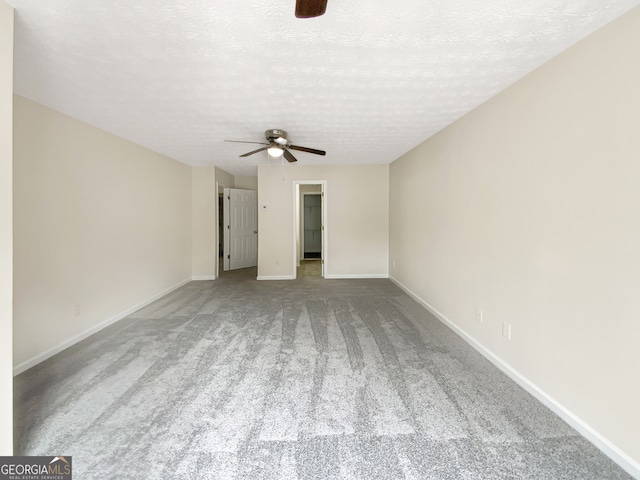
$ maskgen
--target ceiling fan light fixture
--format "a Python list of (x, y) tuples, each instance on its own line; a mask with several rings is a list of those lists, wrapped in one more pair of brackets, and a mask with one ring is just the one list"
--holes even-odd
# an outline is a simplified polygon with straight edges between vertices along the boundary
[(268, 154), (273, 157), (278, 157), (282, 155), (283, 153), (283, 149), (280, 147), (276, 146), (272, 146), (267, 149)]

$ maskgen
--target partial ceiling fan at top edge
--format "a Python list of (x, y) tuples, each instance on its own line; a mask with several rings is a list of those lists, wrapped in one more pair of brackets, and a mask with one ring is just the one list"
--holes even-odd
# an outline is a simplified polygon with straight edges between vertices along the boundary
[(327, 0), (297, 0), (296, 3), (295, 16), (298, 18), (311, 18), (320, 16), (324, 14), (326, 10)]

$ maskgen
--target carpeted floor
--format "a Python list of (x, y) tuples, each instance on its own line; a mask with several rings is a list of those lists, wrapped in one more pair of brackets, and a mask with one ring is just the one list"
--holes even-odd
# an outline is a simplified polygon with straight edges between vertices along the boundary
[(325, 280), (317, 278), (275, 282), (255, 281), (255, 269), (227, 273), (218, 280), (191, 283), (15, 378), (15, 455), (72, 455), (75, 479), (338, 479), (618, 479), (631, 477), (498, 370), (388, 280)]

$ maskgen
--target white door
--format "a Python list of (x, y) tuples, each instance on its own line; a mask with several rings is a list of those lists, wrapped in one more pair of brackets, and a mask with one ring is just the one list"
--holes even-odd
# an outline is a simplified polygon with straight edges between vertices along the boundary
[(257, 266), (257, 192), (250, 190), (224, 188), (224, 195), (224, 256), (224, 271)]

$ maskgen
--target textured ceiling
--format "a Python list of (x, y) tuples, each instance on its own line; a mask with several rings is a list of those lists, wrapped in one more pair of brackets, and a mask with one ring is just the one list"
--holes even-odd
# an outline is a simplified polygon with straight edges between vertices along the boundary
[(292, 143), (328, 151), (325, 157), (295, 151), (300, 164), (389, 163), (581, 38), (636, 5), (640, 0), (431, 0), (329, 0), (326, 15), (313, 19), (294, 18), (295, 0), (8, 0), (16, 9), (15, 76), (16, 93), (190, 165), (216, 165), (235, 175), (255, 175), (255, 165), (267, 163), (266, 151), (243, 159), (237, 157), (257, 146), (222, 142), (226, 139), (262, 141), (267, 128), (287, 129)]

